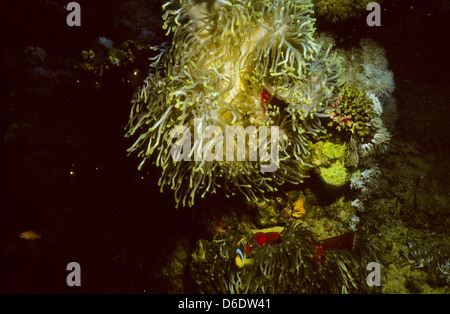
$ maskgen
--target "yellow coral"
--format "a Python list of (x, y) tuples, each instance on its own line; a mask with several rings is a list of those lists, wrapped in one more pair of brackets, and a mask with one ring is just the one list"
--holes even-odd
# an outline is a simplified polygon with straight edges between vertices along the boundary
[(129, 62), (134, 63), (135, 59), (135, 57), (131, 49), (129, 48), (125, 53), (125, 55)]
[(306, 212), (304, 208), (304, 202), (302, 198), (300, 198), (294, 203), (293, 208), (292, 217), (297, 218), (299, 218), (305, 215)]

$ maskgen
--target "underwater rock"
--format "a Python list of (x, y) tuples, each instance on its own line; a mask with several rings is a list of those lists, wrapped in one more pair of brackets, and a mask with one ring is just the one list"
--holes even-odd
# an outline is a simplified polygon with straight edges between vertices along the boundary
[(328, 217), (334, 218), (344, 223), (346, 223), (350, 221), (356, 214), (356, 209), (351, 205), (351, 201), (348, 200), (346, 201), (344, 196), (343, 196), (329, 206), (325, 208), (325, 211)]

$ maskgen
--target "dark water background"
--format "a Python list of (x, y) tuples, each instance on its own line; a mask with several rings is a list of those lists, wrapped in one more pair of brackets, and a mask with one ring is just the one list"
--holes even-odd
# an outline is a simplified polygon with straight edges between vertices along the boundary
[[(182, 240), (192, 243), (204, 234), (204, 226), (199, 224), (199, 217), (225, 199), (219, 195), (198, 202), (194, 209), (175, 209), (171, 190), (161, 194), (157, 185), (160, 171), (152, 166), (143, 172), (137, 172), (138, 159), (125, 153), (131, 142), (123, 137), (129, 114), (131, 97), (136, 86), (123, 80), (134, 69), (128, 68), (114, 76), (106, 76), (99, 87), (90, 79), (63, 74), (45, 79), (35, 74), (22, 53), (27, 45), (42, 47), (48, 56), (43, 66), (55, 72), (73, 73), (73, 65), (80, 61), (80, 52), (94, 46), (96, 36), (104, 36), (118, 43), (137, 36), (140, 27), (135, 19), (127, 15), (119, 1), (78, 1), (82, 9), (82, 26), (69, 28), (65, 22), (67, 12), (62, 7), (66, 1), (18, 1), (2, 1), (0, 6), (1, 82), (0, 132), (1, 172), (0, 226), (1, 246), (1, 291), (16, 293), (118, 293), (163, 293), (170, 290), (159, 272), (177, 243)], [(337, 44), (343, 47), (356, 46), (360, 38), (369, 37), (385, 48), (396, 85), (394, 96), (397, 101), (398, 119), (392, 134), (399, 142), (417, 142), (424, 157), (437, 154), (447, 161), (450, 141), (449, 131), (450, 101), (449, 77), (450, 73), (450, 9), (447, 1), (387, 1), (382, 4), (382, 27), (368, 28), (364, 18), (351, 20), (338, 26), (317, 22), (317, 30), (331, 30), (343, 40)], [(66, 284), (66, 264), (73, 261), (82, 264), (82, 287), (69, 288)], [(149, 14), (146, 26), (153, 25), (156, 45), (162, 35), (159, 30), (160, 2), (146, 3)], [(17, 236), (25, 230), (34, 230), (44, 237), (39, 241), (25, 241)], [(239, 207), (239, 200), (226, 200)]]

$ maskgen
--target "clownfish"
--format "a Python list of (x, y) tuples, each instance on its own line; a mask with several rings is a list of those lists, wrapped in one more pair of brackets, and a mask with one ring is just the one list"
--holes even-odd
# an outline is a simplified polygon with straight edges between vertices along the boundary
[(237, 266), (241, 268), (242, 267), (245, 265), (246, 259), (246, 245), (244, 241), (246, 239), (244, 238), (239, 241), (238, 247), (236, 250), (236, 254), (235, 261)]
[(240, 268), (241, 268), (246, 265), (249, 265), (253, 263), (253, 259), (247, 257), (247, 253), (248, 249), (247, 242), (246, 238), (244, 238), (239, 241), (238, 247), (236, 250), (236, 255), (235, 259), (236, 265)]
[(236, 250), (236, 254), (235, 259), (236, 265), (240, 268), (246, 265), (252, 264), (254, 260), (246, 255), (251, 253), (255, 247), (264, 245), (268, 245), (279, 244), (281, 241), (279, 232), (257, 232), (251, 237), (248, 242), (246, 238), (241, 239)]

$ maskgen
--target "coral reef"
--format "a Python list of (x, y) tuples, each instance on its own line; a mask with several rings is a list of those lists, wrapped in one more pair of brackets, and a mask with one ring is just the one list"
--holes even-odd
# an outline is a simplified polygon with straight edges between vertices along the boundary
[(187, 241), (180, 241), (177, 245), (173, 250), (171, 255), (168, 261), (164, 266), (161, 271), (161, 275), (165, 282), (167, 286), (170, 293), (184, 293), (185, 286), (183, 281), (186, 270), (186, 263), (189, 257), (189, 249)]
[[(378, 113), (363, 129), (362, 136), (353, 132), (348, 143), (348, 148), (345, 154), (345, 160), (348, 165), (355, 167), (369, 163), (374, 160), (375, 156), (386, 151), (388, 147), (391, 138), (391, 134), (384, 125), (383, 121), (380, 117), (381, 113)], [(366, 131), (370, 128), (371, 130), (368, 137)], [(375, 104), (375, 101), (371, 103)]]
[[(388, 98), (394, 87), (383, 49), (368, 40), (361, 42), (361, 49), (335, 50), (331, 37), (315, 33), (312, 2), (307, 0), (289, 1), (262, 0), (247, 2), (238, 0), (224, 1), (182, 1), (167, 1), (163, 7), (164, 28), (172, 42), (153, 47), (154, 53), (147, 78), (134, 95), (126, 137), (135, 139), (128, 151), (141, 158), (140, 169), (150, 160), (163, 170), (158, 185), (174, 189), (176, 206), (193, 206), (197, 198), (220, 191), (228, 195), (242, 194), (247, 201), (246, 205), (253, 210), (252, 218), (240, 220), (230, 214), (222, 216), (220, 225), (215, 219), (212, 239), (199, 239), (193, 253), (190, 274), (201, 292), (236, 293), (362, 292), (368, 289), (365, 278), (358, 275), (368, 263), (379, 260), (373, 247), (362, 232), (355, 235), (361, 222), (358, 214), (377, 185), (376, 156), (387, 150), (390, 134), (382, 121), (383, 99)], [(302, 183), (309, 177), (313, 180), (319, 178), (325, 183), (321, 191), (311, 191), (303, 184), (297, 191), (286, 192), (279, 189)], [(360, 196), (353, 200), (339, 194), (348, 186)], [(267, 158), (268, 143), (277, 158)], [(251, 244), (257, 236), (267, 240)], [(263, 171), (274, 164), (276, 171)], [(231, 138), (227, 132), (231, 128), (234, 132)]]
[(371, 192), (372, 196), (364, 201), (364, 211), (359, 213), (364, 228), (374, 235), (371, 240), (382, 250), (387, 266), (385, 270), (386, 278), (382, 293), (444, 293), (448, 294), (450, 290), (445, 269), (450, 256), (449, 244), (448, 225), (450, 218), (448, 211), (448, 200), (449, 196), (442, 186), (449, 179), (444, 179), (450, 166), (448, 159), (438, 167), (434, 167), (442, 156), (433, 156), (423, 157), (423, 152), (416, 143), (405, 143), (396, 139), (390, 144), (390, 149), (384, 157), (380, 158), (378, 172), (373, 179), (380, 183), (373, 185)]
[(136, 62), (136, 55), (146, 48), (130, 40), (122, 42), (120, 45), (115, 45), (113, 41), (105, 37), (98, 37), (96, 46), (92, 49), (81, 51), (82, 61), (75, 66), (75, 70), (80, 73), (85, 72), (90, 73), (97, 78), (101, 77), (107, 72), (119, 67), (125, 67)]
[(350, 185), (352, 189), (356, 189), (360, 191), (359, 196), (359, 200), (354, 200), (354, 206), (360, 209), (364, 208), (362, 207), (361, 200), (367, 199), (372, 191), (376, 188), (377, 184), (377, 179), (380, 173), (378, 166), (376, 164), (372, 164), (370, 168), (366, 169), (363, 171), (358, 170), (352, 174), (350, 181)]

